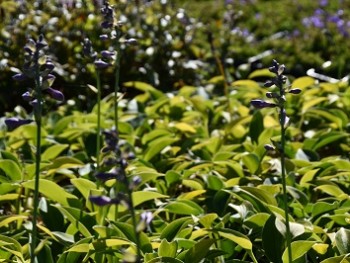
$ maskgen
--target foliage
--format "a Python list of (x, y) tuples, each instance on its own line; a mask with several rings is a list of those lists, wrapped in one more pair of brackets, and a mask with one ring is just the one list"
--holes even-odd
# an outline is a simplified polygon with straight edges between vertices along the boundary
[[(120, 17), (129, 19), (125, 27), (126, 37), (138, 36), (139, 46), (124, 47), (120, 63), (121, 89), (113, 93), (105, 89), (98, 104), (89, 89), (71, 92), (68, 103), (56, 104), (48, 98), (41, 117), (41, 127), (27, 121), (9, 131), (3, 124), (0, 128), (0, 258), (5, 262), (29, 262), (32, 230), (35, 189), (39, 192), (37, 223), (38, 239), (35, 251), (38, 262), (279, 262), (289, 263), (286, 240), (291, 237), (292, 262), (308, 262), (337, 263), (350, 261), (349, 230), (350, 215), (349, 184), (350, 169), (349, 150), (350, 87), (347, 82), (320, 81), (314, 77), (306, 76), (285, 79), (288, 92), (282, 107), (289, 119), (289, 128), (281, 131), (279, 113), (265, 104), (258, 111), (250, 103), (266, 94), (261, 82), (275, 76), (265, 69), (234, 70), (223, 63), (225, 56), (235, 58), (259, 51), (259, 46), (225, 53), (220, 41), (227, 44), (227, 50), (234, 49), (231, 41), (219, 37), (228, 28), (220, 23), (222, 9), (216, 10), (218, 15), (209, 43), (202, 40), (209, 34), (183, 10), (172, 10), (170, 4), (153, 3), (143, 6), (120, 5)], [(42, 31), (56, 56), (54, 74), (68, 82), (95, 90), (90, 73), (96, 73), (95, 68), (84, 65), (82, 56), (82, 32), (86, 32), (97, 50), (106, 49), (98, 39), (100, 18), (90, 1), (83, 1), (84, 9), (66, 8), (63, 1), (58, 7), (44, 5), (41, 11), (27, 11), (34, 5), (29, 1), (18, 9), (18, 2), (0, 6), (8, 11), (4, 23), (20, 11), (29, 15), (12, 21), (17, 29), (9, 38), (8, 43), (24, 40), (24, 29)], [(8, 113), (1, 119), (24, 120), (36, 118), (29, 110), (18, 105), (14, 112)], [(15, 45), (8, 45), (8, 64), (17, 68), (23, 52)], [(100, 75), (102, 85), (112, 86), (108, 78), (116, 73), (107, 69)], [(170, 85), (155, 81), (157, 75), (172, 83), (183, 81), (174, 91)], [(279, 143), (284, 133), (284, 166), (280, 162)], [(259, 28), (261, 39), (276, 31), (272, 28)], [(174, 68), (173, 79), (159, 71)], [(201, 66), (195, 70), (186, 67), (190, 62)], [(100, 130), (104, 131), (105, 143), (99, 142)], [(261, 1), (261, 5), (269, 5), (280, 1)], [(79, 105), (77, 95), (87, 100)], [(249, 2), (241, 9), (249, 13)], [(279, 21), (275, 26), (290, 26)], [(31, 19), (37, 23), (28, 28)], [(63, 14), (62, 21), (53, 19)], [(96, 159), (102, 163), (97, 170)], [(300, 96), (293, 96), (293, 92), (301, 92)], [(234, 10), (227, 4), (227, 12)], [(175, 65), (167, 64), (173, 58)], [(76, 23), (79, 19), (88, 23)], [(4, 76), (11, 71), (7, 67)], [(299, 57), (294, 53), (291, 60)], [(56, 31), (60, 25), (64, 30)]]

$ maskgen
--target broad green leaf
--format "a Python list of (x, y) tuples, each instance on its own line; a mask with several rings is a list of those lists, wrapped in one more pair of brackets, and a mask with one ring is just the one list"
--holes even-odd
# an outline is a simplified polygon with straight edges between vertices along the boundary
[(312, 247), (317, 253), (322, 255), (326, 254), (329, 247), (329, 244), (325, 244), (315, 243)]
[(167, 129), (155, 129), (143, 135), (141, 142), (144, 144), (146, 144), (156, 139), (156, 138), (163, 137), (167, 137), (171, 136), (172, 133)]
[(15, 194), (6, 194), (0, 195), (0, 201), (12, 201), (17, 199), (21, 196), (17, 193), (13, 193)]
[(154, 258), (150, 260), (145, 262), (146, 263), (182, 263), (184, 262), (179, 259), (174, 258), (170, 257), (157, 257), (155, 258)]
[(178, 246), (176, 241), (169, 242), (164, 238), (161, 242), (160, 246), (158, 250), (158, 255), (161, 257), (170, 257), (175, 258), (176, 256)]
[(134, 206), (135, 207), (147, 201), (153, 200), (159, 198), (166, 198), (169, 196), (161, 194), (157, 192), (143, 191), (135, 191), (137, 192), (133, 192), (132, 195)]
[(71, 252), (84, 253), (88, 253), (91, 248), (92, 248), (89, 244), (85, 243), (81, 244), (80, 244), (72, 246), (72, 247), (65, 251), (65, 253)]
[[(39, 182), (39, 192), (44, 195), (49, 199), (58, 203), (64, 206), (77, 205), (79, 201), (77, 197), (76, 196), (69, 193), (64, 189), (60, 186), (52, 181), (44, 179), (40, 179)], [(21, 183), (23, 187), (29, 189), (34, 190), (35, 186), (35, 182), (34, 179), (29, 181)]]
[(0, 217), (0, 228), (4, 227), (8, 227), (8, 223), (9, 224), (16, 221), (20, 220), (24, 220), (28, 218), (28, 216), (20, 215), (14, 215), (10, 216), (4, 216)]
[(215, 242), (215, 240), (213, 239), (203, 239), (198, 242), (191, 248), (188, 250), (185, 256), (185, 260), (183, 260), (187, 263), (198, 263), (202, 261), (206, 256), (210, 248)]
[(20, 161), (12, 152), (2, 150), (0, 151), (1, 159), (11, 160), (15, 162), (19, 167), (21, 166)]
[(324, 184), (325, 185), (321, 185), (315, 188), (316, 190), (320, 190), (332, 196), (337, 197), (342, 199), (347, 198), (347, 195), (337, 186), (336, 185)]
[(339, 206), (338, 202), (328, 203), (320, 201), (319, 201), (315, 203), (312, 208), (312, 216), (314, 217), (327, 213), (331, 211), (333, 211)]
[(349, 261), (348, 260), (350, 255), (348, 254), (346, 255), (338, 256), (329, 258), (322, 261), (320, 262), (323, 263), (349, 263)]
[(326, 145), (328, 145), (337, 141), (344, 138), (348, 137), (348, 134), (344, 133), (328, 133), (318, 139), (317, 143), (311, 149), (315, 151), (322, 147)]
[(199, 221), (204, 227), (209, 229), (210, 228), (211, 228), (213, 223), (218, 217), (219, 216), (215, 213), (208, 213), (210, 214), (206, 214), (201, 217)]
[(4, 174), (5, 175), (0, 175), (0, 182), (3, 183), (7, 183), (18, 182), (22, 180), (23, 180), (23, 174), (20, 167), (18, 165), (15, 161), (8, 159), (2, 159), (4, 160), (0, 160), (0, 172), (1, 170)]
[(162, 239), (166, 238), (169, 242), (173, 240), (183, 227), (185, 227), (189, 224), (188, 223), (192, 221), (191, 217), (182, 217), (174, 220), (170, 223), (162, 230), (160, 235), (160, 239)]
[(184, 122), (179, 122), (174, 125), (175, 128), (182, 132), (195, 133), (196, 133), (196, 129), (192, 126)]
[(205, 190), (195, 190), (193, 191), (181, 194), (178, 198), (180, 200), (182, 199), (191, 200), (201, 195), (207, 191)]
[(73, 186), (74, 185), (76, 187), (86, 200), (89, 198), (89, 195), (91, 191), (97, 189), (97, 187), (95, 183), (90, 180), (89, 180), (82, 178), (75, 178), (70, 180)]
[(80, 218), (73, 213), (80, 215), (80, 211), (79, 209), (71, 208), (65, 208), (58, 204), (55, 204), (55, 207), (67, 218), (70, 223), (71, 221), (71, 226), (75, 228), (78, 231), (85, 237), (87, 238), (92, 236), (92, 235), (84, 224), (79, 220)]
[(276, 263), (280, 263), (282, 262), (282, 258), (283, 252), (285, 248), (284, 246), (284, 242), (285, 240), (283, 236), (278, 230), (276, 226), (276, 217), (273, 215), (271, 215), (264, 225), (262, 233), (262, 245), (264, 249), (265, 253), (265, 254), (269, 259), (272, 262)]
[(270, 78), (275, 76), (275, 74), (271, 72), (266, 68), (262, 69), (260, 69), (256, 70), (249, 74), (248, 78), (251, 79), (255, 78), (262, 77)]
[(269, 214), (265, 213), (257, 213), (245, 219), (244, 224), (248, 226), (248, 227), (252, 229), (257, 228), (261, 228), (263, 227), (270, 216)]
[(237, 234), (240, 232), (233, 231), (233, 230), (229, 232), (225, 232), (219, 231), (219, 235), (232, 241), (246, 250), (252, 250), (252, 242), (245, 236), (241, 234)]
[(249, 126), (249, 135), (252, 141), (256, 143), (258, 143), (259, 137), (262, 132), (263, 132), (264, 128), (264, 119), (262, 114), (261, 111), (256, 111), (253, 115), (252, 119)]
[(123, 83), (123, 87), (124, 86), (128, 88), (135, 88), (141, 91), (145, 92), (149, 92), (155, 99), (165, 96), (163, 93), (150, 85), (146, 83), (137, 81), (131, 81), (129, 82)]
[(241, 189), (241, 191), (245, 191), (249, 193), (253, 196), (261, 201), (265, 202), (267, 204), (278, 206), (277, 203), (277, 202), (273, 195), (269, 192), (262, 189), (251, 187), (246, 186), (242, 186)]
[(18, 241), (11, 237), (8, 237), (4, 235), (0, 234), (0, 247), (5, 250), (20, 258), (23, 261), (21, 262), (25, 262), (23, 255), (22, 247), (20, 243)]
[(256, 89), (261, 89), (261, 88), (257, 82), (252, 80), (237, 80), (232, 83), (232, 86), (242, 86), (247, 88), (247, 89), (251, 88)]
[(158, 154), (165, 148), (172, 145), (172, 144), (180, 139), (177, 138), (161, 137), (151, 142), (144, 154), (143, 158), (145, 161), (149, 161)]
[(260, 164), (260, 162), (258, 156), (252, 153), (249, 153), (242, 156), (242, 160), (244, 164), (249, 170), (249, 171), (251, 174), (255, 174), (259, 168)]
[(208, 186), (209, 189), (216, 190), (216, 191), (220, 190), (224, 188), (224, 182), (217, 176), (213, 175), (209, 175), (207, 178), (207, 182)]
[(43, 161), (48, 160), (54, 159), (60, 155), (61, 153), (62, 152), (68, 148), (70, 146), (67, 144), (56, 144), (58, 145), (54, 145), (45, 150), (41, 157)]
[(177, 200), (172, 202), (168, 204), (164, 207), (165, 210), (171, 213), (183, 215), (198, 215), (203, 214), (204, 210), (196, 203), (190, 200), (186, 200), (182, 199), (183, 200)]
[(336, 246), (341, 254), (346, 254), (350, 253), (350, 230), (343, 227), (341, 227), (337, 232), (335, 236), (335, 242)]
[(309, 108), (311, 108), (316, 105), (322, 102), (327, 100), (327, 98), (323, 97), (317, 97), (312, 99), (311, 99), (303, 103), (301, 111), (303, 112), (301, 113), (305, 113), (311, 109)]
[(292, 82), (292, 88), (298, 88), (304, 90), (306, 88), (313, 86), (315, 83), (315, 79), (307, 76), (303, 77), (300, 77), (296, 79)]
[[(291, 243), (292, 257), (292, 259), (293, 261), (298, 259), (306, 254), (312, 247), (316, 242), (317, 241), (309, 241), (303, 240), (299, 240)], [(287, 247), (283, 254), (282, 259), (283, 259), (283, 263), (289, 263), (288, 254), (288, 252)]]

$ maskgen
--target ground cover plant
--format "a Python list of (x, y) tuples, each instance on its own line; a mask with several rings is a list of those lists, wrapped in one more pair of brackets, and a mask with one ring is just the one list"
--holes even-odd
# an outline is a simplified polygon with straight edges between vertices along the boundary
[[(202, 8), (215, 7), (208, 18), (195, 18), (197, 10), (184, 2), (169, 3), (165, 1), (154, 2), (61, 1), (54, 5), (50, 2), (34, 1), (6, 1), (1, 4), (2, 20), (2, 60), (4, 101), (17, 96), (28, 104), (15, 99), (4, 107), (0, 133), (0, 262), (298, 262), (344, 263), (350, 261), (349, 136), (350, 91), (348, 82), (347, 47), (343, 42), (348, 36), (346, 2), (342, 1), (299, 1), (292, 18), (287, 18), (279, 1), (199, 1)], [(259, 16), (281, 12), (273, 26), (268, 17), (261, 21)], [(298, 37), (309, 39), (301, 46), (297, 45)], [(293, 10), (293, 0), (284, 3)], [(271, 25), (259, 27), (257, 20)], [(241, 28), (245, 19), (247, 29)]]

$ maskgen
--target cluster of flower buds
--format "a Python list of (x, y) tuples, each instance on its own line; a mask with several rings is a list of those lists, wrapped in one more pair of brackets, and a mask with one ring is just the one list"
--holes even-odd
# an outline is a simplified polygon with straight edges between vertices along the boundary
[[(105, 131), (103, 132), (105, 139), (105, 147), (101, 150), (106, 156), (103, 162), (104, 166), (108, 169), (111, 165), (113, 167), (107, 172), (99, 172), (95, 175), (96, 179), (104, 182), (111, 179), (116, 179), (118, 183), (122, 185), (127, 192), (134, 190), (141, 182), (140, 178), (136, 176), (130, 180), (126, 175), (125, 169), (126, 169), (128, 165), (128, 161), (134, 159), (135, 155), (129, 151), (122, 151), (123, 144), (119, 142), (118, 134), (114, 129), (109, 131)], [(90, 196), (90, 201), (95, 204), (100, 206), (105, 205), (120, 203), (130, 206), (130, 201), (128, 196), (122, 193), (119, 193), (113, 198), (102, 196)]]
[[(34, 80), (36, 89), (28, 88), (26, 92), (22, 94), (22, 98), (33, 106), (35, 114), (39, 104), (39, 99), (41, 102), (41, 93), (45, 93), (55, 100), (60, 101), (64, 101), (64, 97), (63, 93), (58, 90), (52, 88), (53, 83), (55, 79), (55, 76), (51, 74), (54, 68), (53, 62), (46, 56), (44, 51), (47, 46), (48, 45), (41, 34), (38, 39), (39, 40), (29, 39), (24, 49), (25, 53), (25, 60), (22, 72), (14, 75), (13, 79), (17, 81), (27, 81), (31, 79)], [(10, 129), (15, 128), (24, 124), (32, 122), (28, 120), (22, 120), (15, 118), (11, 118), (5, 121), (5, 122)]]
[[(258, 109), (267, 108), (271, 108), (278, 107), (280, 111), (279, 113), (280, 117), (280, 123), (285, 126), (288, 124), (289, 118), (286, 116), (285, 105), (286, 100), (285, 95), (287, 93), (294, 94), (294, 95), (298, 94), (302, 91), (297, 88), (290, 89), (284, 85), (287, 81), (287, 77), (283, 74), (285, 70), (285, 65), (281, 65), (274, 59), (271, 67), (269, 67), (269, 71), (275, 74), (276, 76), (270, 80), (265, 82), (264, 87), (270, 88), (271, 87), (275, 87), (275, 90), (271, 92), (266, 92), (266, 97), (273, 100), (273, 102), (265, 101), (266, 100), (256, 99), (251, 101), (251, 105)], [(271, 145), (266, 145), (265, 148), (267, 150), (272, 150), (276, 148)]]

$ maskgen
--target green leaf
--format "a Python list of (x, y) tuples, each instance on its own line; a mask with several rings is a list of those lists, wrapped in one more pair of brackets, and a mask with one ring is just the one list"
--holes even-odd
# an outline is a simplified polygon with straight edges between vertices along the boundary
[(161, 257), (170, 257), (174, 258), (176, 257), (177, 249), (177, 241), (168, 242), (165, 238), (161, 241), (161, 242), (160, 246), (158, 250), (158, 255)]
[(317, 141), (317, 142), (314, 146), (313, 144), (312, 150), (316, 151), (318, 149), (326, 145), (328, 145), (337, 141), (344, 138), (348, 137), (348, 134), (344, 133), (335, 133), (330, 132), (332, 133), (327, 133), (319, 138)]
[(258, 156), (253, 153), (249, 153), (242, 156), (242, 160), (244, 164), (249, 170), (251, 174), (255, 174), (258, 170), (260, 165), (260, 161)]
[(123, 87), (124, 86), (128, 88), (135, 88), (139, 90), (144, 92), (148, 92), (156, 99), (160, 98), (161, 97), (165, 96), (163, 93), (150, 85), (146, 83), (137, 81), (131, 81), (129, 82), (123, 83)]
[(313, 86), (315, 83), (315, 79), (307, 76), (306, 76), (295, 79), (292, 83), (292, 88), (298, 88), (304, 90), (305, 88)]
[(82, 178), (75, 178), (70, 180), (73, 186), (74, 185), (76, 187), (86, 200), (88, 199), (91, 191), (97, 189), (97, 187), (95, 183), (89, 180)]
[(247, 192), (252, 196), (257, 199), (271, 205), (278, 206), (277, 202), (273, 194), (265, 190), (253, 187), (243, 186), (242, 186), (240, 190), (246, 192)]
[(282, 261), (282, 257), (284, 249), (284, 241), (285, 241), (283, 236), (278, 230), (276, 226), (276, 217), (273, 215), (271, 215), (264, 225), (262, 233), (262, 245), (264, 249), (265, 253), (265, 254), (269, 259), (272, 262), (277, 263), (281, 263)]
[(326, 259), (320, 262), (323, 263), (349, 263), (349, 261), (345, 259), (348, 259), (349, 257), (349, 255), (343, 255), (341, 256), (333, 257)]
[(145, 262), (147, 263), (182, 263), (184, 262), (180, 260), (175, 258), (167, 257), (158, 257), (154, 258), (148, 261)]
[(192, 221), (191, 217), (182, 217), (175, 220), (174, 220), (165, 227), (162, 231), (160, 235), (160, 239), (162, 239), (166, 238), (169, 242), (173, 240), (183, 227), (185, 227), (189, 224), (188, 223)]
[(51, 160), (54, 159), (60, 155), (61, 153), (62, 152), (68, 148), (70, 146), (67, 144), (56, 144), (58, 145), (54, 145), (46, 149), (44, 153), (43, 153), (41, 157), (43, 161), (47, 160)]
[(252, 243), (249, 239), (249, 238), (237, 231), (231, 230), (231, 229), (226, 231), (229, 231), (227, 232), (220, 231), (218, 232), (220, 236), (228, 239), (232, 241), (243, 248), (243, 249), (251, 251), (252, 249), (253, 244)]
[(154, 140), (150, 143), (144, 154), (143, 158), (145, 161), (149, 161), (158, 154), (165, 148), (172, 145), (172, 144), (180, 139), (177, 138), (162, 137)]
[(320, 190), (328, 194), (329, 195), (340, 198), (341, 199), (347, 198), (347, 195), (337, 186), (336, 185), (324, 184), (325, 185), (321, 185), (315, 188), (316, 190)]
[(202, 261), (206, 256), (210, 248), (215, 242), (215, 240), (213, 239), (203, 239), (198, 242), (190, 249), (186, 253), (184, 262), (187, 263), (198, 263)]
[(166, 198), (169, 196), (161, 194), (157, 192), (143, 191), (137, 191), (132, 193), (133, 202), (134, 206), (135, 207), (145, 202), (159, 198)]
[(186, 215), (199, 215), (204, 213), (204, 210), (196, 203), (190, 200), (186, 200), (182, 199), (183, 200), (177, 200), (168, 204), (163, 208), (167, 211), (175, 214)]
[(224, 188), (224, 183), (218, 176), (210, 175), (207, 177), (207, 181), (208, 187), (209, 189), (216, 190), (216, 191), (220, 190)]
[(251, 79), (261, 77), (271, 78), (275, 76), (276, 75), (268, 70), (270, 69), (265, 68), (264, 69), (260, 69), (256, 70), (249, 74), (248, 78)]
[(335, 243), (337, 248), (341, 254), (346, 254), (350, 253), (350, 230), (343, 227), (341, 227), (337, 232), (335, 236)]
[[(292, 254), (292, 259), (293, 261), (298, 259), (306, 254), (312, 247), (316, 242), (317, 241), (311, 241), (300, 240), (292, 242), (291, 246)], [(283, 263), (289, 263), (288, 254), (288, 252), (287, 247), (286, 250), (284, 252), (282, 257)]]
[(72, 247), (65, 251), (65, 253), (71, 252), (84, 253), (88, 253), (90, 249), (90, 245), (86, 243), (82, 243), (84, 244), (80, 244), (72, 246)]
[[(39, 182), (39, 192), (47, 197), (51, 200), (57, 202), (62, 205), (65, 206), (75, 205), (79, 204), (79, 200), (76, 196), (69, 193), (64, 189), (60, 186), (52, 181), (44, 179), (40, 179)], [(35, 183), (34, 179), (29, 181), (21, 183), (23, 187), (29, 189), (34, 190), (35, 188)]]
[(2, 171), (3, 175), (0, 174), (0, 182), (3, 183), (19, 182), (19, 181), (23, 180), (23, 175), (21, 169), (15, 161), (8, 159), (3, 159), (5, 160), (0, 160), (0, 171), (1, 173)]
[(56, 204), (55, 203), (55, 207), (67, 218), (70, 223), (71, 221), (71, 226), (75, 228), (78, 231), (85, 237), (87, 238), (92, 236), (91, 234), (85, 225), (81, 222), (80, 221), (79, 214), (80, 216), (80, 210), (78, 209), (67, 207), (68, 208), (60, 206), (62, 205)]
[(25, 262), (23, 255), (22, 247), (20, 243), (16, 240), (14, 238), (5, 236), (0, 234), (0, 248), (5, 250), (16, 256), (20, 258), (22, 262)]
[(258, 143), (258, 140), (260, 135), (264, 130), (263, 116), (261, 112), (262, 111), (256, 111), (253, 115), (252, 119), (249, 126), (249, 135), (252, 141), (256, 143)]
[(196, 129), (192, 126), (184, 122), (179, 122), (174, 125), (175, 128), (182, 132), (195, 133), (196, 133)]
[(309, 99), (309, 100), (303, 103), (301, 111), (303, 112), (301, 113), (306, 113), (306, 112), (311, 110), (309, 109), (316, 105), (323, 101), (325, 101), (328, 99), (324, 97), (317, 97), (315, 98)]

